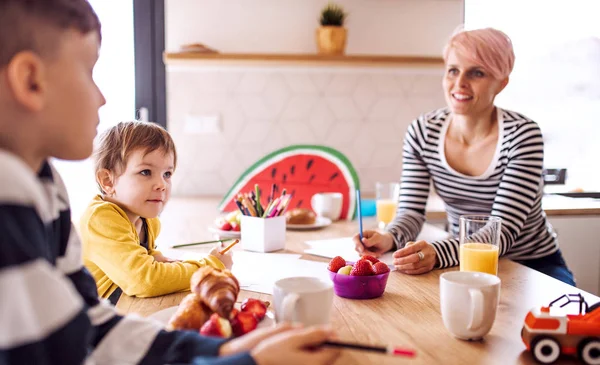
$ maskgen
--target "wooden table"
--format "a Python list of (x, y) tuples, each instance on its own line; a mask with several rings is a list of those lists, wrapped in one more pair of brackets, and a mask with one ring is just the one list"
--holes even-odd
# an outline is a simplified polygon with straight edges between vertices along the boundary
[[(342, 340), (376, 344), (383, 343), (409, 347), (417, 350), (418, 356), (414, 359), (393, 358), (364, 352), (344, 351), (337, 364), (503, 364), (534, 364), (533, 360), (521, 341), (520, 333), (524, 318), (529, 309), (544, 305), (563, 294), (581, 292), (552, 278), (506, 259), (501, 259), (499, 265), (499, 276), (502, 280), (501, 297), (496, 320), (491, 331), (482, 342), (468, 342), (455, 339), (445, 329), (442, 322), (439, 303), (439, 277), (443, 272), (457, 269), (436, 270), (424, 275), (412, 276), (391, 272), (385, 294), (380, 298), (369, 300), (351, 300), (335, 297), (332, 312), (332, 324)], [(189, 240), (188, 235), (193, 232), (195, 241), (211, 237), (205, 228), (214, 218), (216, 200), (195, 200), (171, 205), (163, 214), (163, 236), (181, 242)], [(162, 309), (177, 305), (186, 293), (178, 293), (160, 297), (144, 299), (122, 296), (116, 307), (123, 313), (137, 313), (146, 316)], [(288, 232), (286, 250), (294, 252), (302, 252), (305, 240), (347, 236), (356, 232), (356, 222), (338, 222), (323, 230), (308, 232)], [(269, 300), (269, 295), (241, 291), (239, 301), (251, 296)], [(598, 297), (582, 292), (586, 298), (590, 304), (600, 301)], [(572, 359), (566, 358), (559, 363), (576, 363)], [(305, 255), (307, 259), (320, 260), (324, 259)]]

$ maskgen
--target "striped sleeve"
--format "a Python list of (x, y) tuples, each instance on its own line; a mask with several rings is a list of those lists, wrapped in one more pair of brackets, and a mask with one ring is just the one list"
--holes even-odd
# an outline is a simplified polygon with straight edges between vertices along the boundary
[[(491, 215), (501, 217), (502, 221), (499, 248), (499, 254), (504, 255), (508, 253), (519, 236), (535, 204), (539, 203), (542, 178), (543, 152), (543, 141), (541, 131), (537, 124), (531, 121), (527, 121), (518, 125), (510, 138), (508, 156), (508, 161), (493, 202)], [(432, 242), (439, 259), (441, 268), (457, 265), (459, 261), (458, 254), (458, 239)], [(481, 236), (486, 233), (480, 232)]]
[(386, 230), (392, 234), (397, 249), (402, 248), (407, 242), (415, 240), (421, 229), (425, 221), (425, 209), (430, 189), (430, 173), (422, 158), (423, 147), (424, 143), (424, 128), (422, 124), (422, 118), (413, 122), (409, 127), (405, 137), (403, 151), (403, 164), (399, 200), (396, 216), (393, 222), (389, 224)]
[(0, 359), (6, 359), (6, 364), (59, 364), (64, 365), (85, 363), (92, 326), (85, 310), (85, 304), (76, 289), (67, 278), (47, 260), (50, 254), (44, 226), (33, 208), (2, 205), (0, 209), (0, 221), (4, 232), (0, 237), (0, 290), (3, 294), (0, 304), (0, 322), (2, 326), (0, 333)]

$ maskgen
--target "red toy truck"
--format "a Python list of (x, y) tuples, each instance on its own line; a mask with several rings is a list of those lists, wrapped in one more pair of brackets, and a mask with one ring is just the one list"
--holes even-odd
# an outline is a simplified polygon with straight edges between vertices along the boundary
[[(522, 339), (526, 347), (537, 361), (543, 364), (550, 364), (556, 361), (561, 354), (572, 355), (577, 355), (581, 361), (589, 365), (600, 365), (600, 302), (589, 306), (581, 294), (566, 294), (551, 302), (547, 307), (535, 308), (527, 314), (521, 334)], [(579, 303), (579, 314), (555, 314), (550, 308), (556, 309), (559, 302), (566, 299), (560, 308), (572, 303)]]

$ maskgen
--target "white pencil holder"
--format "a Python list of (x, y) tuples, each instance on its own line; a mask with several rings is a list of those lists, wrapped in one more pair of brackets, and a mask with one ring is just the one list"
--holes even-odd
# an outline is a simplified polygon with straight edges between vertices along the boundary
[(285, 249), (285, 244), (286, 222), (285, 216), (279, 216), (271, 218), (263, 218), (248, 216), (241, 216), (241, 242), (243, 250), (258, 252), (270, 252)]

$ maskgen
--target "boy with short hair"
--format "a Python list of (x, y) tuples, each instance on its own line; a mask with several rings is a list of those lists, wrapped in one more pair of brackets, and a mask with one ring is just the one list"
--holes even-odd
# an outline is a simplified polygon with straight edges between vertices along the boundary
[(34, 364), (38, 365), (105, 364), (273, 364), (284, 358), (291, 364), (298, 363), (325, 364), (334, 361), (338, 353), (330, 350), (311, 352), (306, 348), (317, 346), (330, 337), (330, 333), (322, 329), (299, 330), (284, 326), (261, 330), (231, 341), (203, 337), (193, 332), (166, 332), (159, 323), (130, 316), (118, 316), (111, 305), (99, 301), (94, 280), (82, 265), (79, 239), (71, 224), (68, 197), (59, 175), (47, 161), (51, 157), (71, 160), (84, 159), (90, 155), (98, 121), (98, 108), (106, 102), (92, 77), (100, 42), (100, 23), (87, 0), (0, 0), (0, 171), (0, 301), (0, 364)]
[(232, 263), (231, 252), (221, 256), (218, 245), (204, 259), (179, 261), (166, 258), (156, 248), (155, 242), (160, 232), (160, 221), (158, 217), (170, 199), (171, 180), (177, 166), (177, 155), (174, 142), (168, 132), (155, 123), (133, 121), (119, 123), (102, 134), (95, 156), (96, 179), (100, 192), (92, 201), (81, 217), (80, 226), (84, 263), (95, 279), (100, 296), (116, 304), (122, 292), (128, 296), (149, 297), (162, 295), (190, 289), (190, 278), (198, 268), (208, 265), (218, 269), (231, 269)]

